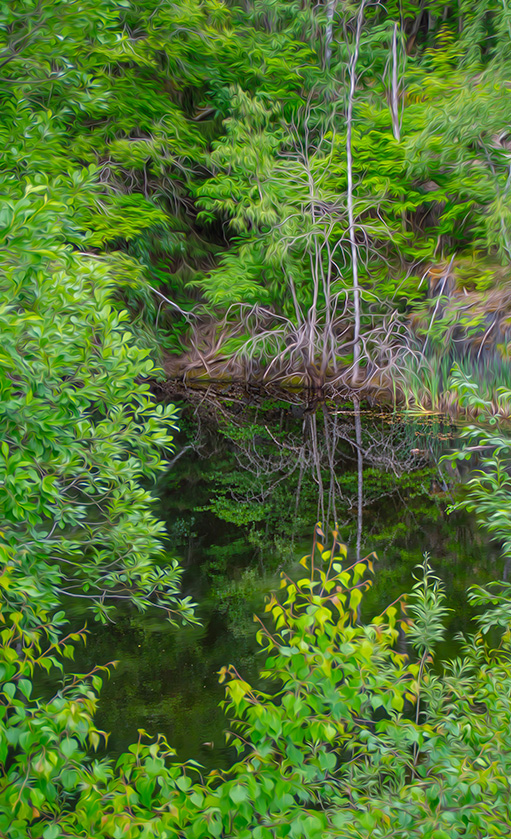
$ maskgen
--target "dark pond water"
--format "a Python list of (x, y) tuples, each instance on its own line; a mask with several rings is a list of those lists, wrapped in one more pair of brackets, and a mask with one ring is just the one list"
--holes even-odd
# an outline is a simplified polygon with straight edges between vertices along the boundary
[[(454, 635), (469, 628), (472, 616), (466, 600), (467, 587), (507, 574), (497, 550), (466, 514), (445, 512), (459, 493), (463, 476), (438, 463), (441, 453), (454, 445), (456, 430), (436, 418), (413, 419), (366, 411), (361, 413), (363, 470), (358, 469), (355, 418), (348, 405), (320, 407), (251, 398), (243, 394), (210, 397), (194, 392), (175, 395), (181, 410), (181, 429), (172, 466), (157, 487), (162, 516), (167, 523), (170, 553), (181, 558), (184, 569), (184, 590), (198, 601), (201, 628), (173, 629), (157, 616), (121, 611), (114, 626), (92, 626), (86, 649), (79, 651), (77, 666), (81, 669), (115, 659), (120, 662), (103, 688), (97, 723), (110, 733), (109, 750), (114, 756), (137, 738), (137, 729), (164, 733), (180, 759), (194, 758), (208, 767), (226, 767), (233, 757), (223, 743), (227, 724), (219, 703), (225, 694), (216, 674), (222, 666), (233, 662), (247, 680), (257, 684), (259, 663), (253, 614), (262, 612), (267, 592), (278, 588), (280, 570), (297, 574), (299, 558), (309, 551), (315, 521), (336, 522), (352, 556), (377, 551), (373, 587), (363, 600), (363, 617), (370, 618), (412, 585), (412, 572), (426, 550), (446, 587), (450, 607), (448, 637), (441, 652), (446, 656), (455, 651)], [(363, 508), (357, 504), (361, 480)]]

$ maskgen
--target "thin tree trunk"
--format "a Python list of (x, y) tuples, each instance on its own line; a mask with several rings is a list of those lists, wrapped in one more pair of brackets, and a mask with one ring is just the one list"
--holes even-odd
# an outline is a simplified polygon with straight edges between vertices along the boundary
[(306, 170), (309, 187), (309, 193), (311, 204), (312, 228), (313, 232), (312, 236), (313, 252), (309, 254), (310, 265), (313, 282), (313, 300), (307, 317), (308, 333), (308, 357), (306, 363), (306, 367), (312, 388), (318, 385), (315, 383), (311, 374), (315, 364), (316, 356), (316, 347), (318, 312), (318, 302), (320, 286), (321, 260), (321, 250), (319, 246), (318, 237), (315, 231), (316, 215), (316, 188), (311, 170), (309, 164), (308, 157), (309, 151), (307, 145), (306, 152)]
[(333, 20), (337, 4), (337, 0), (327, 0), (326, 11), (326, 17), (327, 21), (326, 25), (325, 36), (324, 65), (326, 70), (328, 70), (330, 66), (332, 50), (331, 46), (333, 39)]
[(357, 528), (356, 551), (356, 560), (360, 562), (363, 518), (363, 461), (362, 438), (362, 430), (360, 406), (358, 395), (354, 400), (355, 430), (355, 434), (357, 449)]
[(311, 445), (313, 460), (316, 473), (316, 477), (318, 488), (318, 501), (317, 518), (321, 520), (324, 524), (325, 520), (324, 493), (324, 488), (321, 470), (321, 462), (318, 447), (318, 435), (316, 414), (311, 414), (310, 423)]
[(408, 40), (406, 47), (407, 54), (410, 54), (414, 46), (416, 38), (420, 28), (424, 11), (425, 0), (421, 0), (419, 10), (412, 27)]
[(365, 0), (362, 0), (357, 19), (355, 46), (349, 64), (349, 70), (350, 82), (347, 113), (347, 131), (346, 138), (347, 160), (347, 201), (349, 233), (352, 261), (354, 308), (354, 336), (353, 341), (354, 349), (353, 382), (357, 383), (359, 376), (359, 361), (361, 352), (360, 339), (360, 292), (358, 272), (358, 251), (355, 236), (353, 201), (353, 162), (352, 139), (353, 106), (356, 83), (356, 66), (358, 58)]
[(325, 520), (325, 527), (329, 527), (331, 523), (337, 522), (336, 499), (335, 455), (336, 451), (336, 443), (335, 426), (338, 418), (335, 413), (332, 422), (334, 430), (333, 434), (329, 424), (328, 409), (326, 403), (323, 406), (324, 431), (325, 437), (325, 445), (328, 463), (329, 475), (328, 505)]
[(397, 67), (398, 63), (397, 50), (397, 29), (398, 25), (396, 22), (394, 25), (392, 40), (392, 78), (391, 101), (391, 109), (393, 133), (395, 139), (398, 143), (400, 140), (399, 109), (398, 106), (399, 99), (398, 88), (398, 74)]

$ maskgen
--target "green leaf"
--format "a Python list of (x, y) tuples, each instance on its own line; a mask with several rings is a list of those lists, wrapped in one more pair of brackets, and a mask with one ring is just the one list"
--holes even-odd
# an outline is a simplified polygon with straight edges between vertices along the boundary
[(245, 787), (239, 784), (236, 784), (229, 789), (229, 796), (235, 804), (239, 804), (248, 799), (248, 793)]

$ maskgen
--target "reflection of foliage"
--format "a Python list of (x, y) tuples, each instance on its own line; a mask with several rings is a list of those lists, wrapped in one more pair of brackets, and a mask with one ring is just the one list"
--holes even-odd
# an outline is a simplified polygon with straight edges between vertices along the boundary
[[(235, 580), (220, 579), (213, 587), (212, 594), (216, 601), (218, 610), (227, 614), (230, 626), (235, 637), (249, 635), (253, 625), (253, 607), (254, 597), (261, 587), (261, 581), (258, 585), (258, 574), (255, 568), (244, 569), (239, 579)], [(267, 581), (262, 581), (265, 589)]]
[[(209, 506), (203, 509), (209, 510), (222, 520), (238, 526), (243, 526), (266, 519), (269, 509), (269, 505), (265, 505), (257, 502), (253, 503), (232, 499), (219, 495)], [(228, 481), (229, 488), (228, 492), (234, 492), (239, 493), (242, 488), (240, 484), (246, 485), (246, 481), (240, 481), (236, 476)], [(196, 509), (200, 511), (201, 507)]]
[(246, 540), (244, 536), (239, 538), (231, 540), (226, 544), (217, 544), (205, 549), (205, 553), (208, 558), (207, 566), (209, 571), (213, 573), (219, 572), (224, 573), (228, 570), (228, 566), (232, 563), (236, 564), (236, 559), (246, 551)]
[(182, 518), (176, 518), (168, 528), (168, 536), (172, 545), (180, 545), (184, 544), (195, 537), (197, 535), (193, 530), (195, 523), (195, 517), (191, 515), (188, 519)]
[[(398, 492), (402, 499), (410, 500), (423, 497), (429, 494), (431, 484), (437, 477), (438, 471), (435, 465), (427, 468), (418, 469), (412, 472), (404, 473), (398, 477), (393, 473), (373, 468), (364, 469), (363, 475), (364, 495), (364, 504), (369, 505), (375, 503), (380, 499)], [(357, 476), (353, 471), (343, 474), (342, 487), (343, 491), (349, 496), (355, 496), (357, 484)]]
[[(306, 535), (310, 523), (310, 511), (316, 506), (323, 519), (334, 518), (348, 531), (352, 526), (357, 502), (358, 476), (354, 469), (356, 465), (356, 440), (351, 416), (347, 409), (342, 414), (333, 406), (324, 405), (313, 414), (304, 406), (280, 402), (259, 402), (242, 410), (219, 397), (201, 397), (200, 434), (191, 431), (190, 437), (199, 456), (207, 450), (204, 440), (214, 449), (218, 467), (202, 460), (209, 489), (207, 503), (194, 509), (210, 512), (224, 522), (240, 526), (250, 524), (249, 541), (258, 546), (260, 559), (271, 563), (288, 553), (293, 541)], [(369, 413), (364, 418), (362, 437), (364, 465), (363, 476), (364, 489), (363, 505), (367, 513), (366, 533), (382, 530), (387, 526), (384, 521), (368, 524), (370, 519), (386, 518), (395, 505), (415, 505), (430, 497), (431, 488), (437, 479), (445, 484), (434, 465), (426, 465), (429, 458), (435, 458), (437, 445), (435, 429), (390, 417), (373, 416)], [(384, 501), (391, 502), (386, 511)]]

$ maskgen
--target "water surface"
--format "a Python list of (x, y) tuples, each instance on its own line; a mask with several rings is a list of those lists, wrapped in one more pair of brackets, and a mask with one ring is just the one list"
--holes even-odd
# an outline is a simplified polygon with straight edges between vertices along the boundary
[[(233, 756), (223, 741), (227, 722), (219, 705), (224, 695), (216, 671), (232, 662), (247, 680), (257, 684), (261, 660), (255, 640), (254, 612), (262, 614), (266, 595), (279, 587), (280, 573), (297, 574), (299, 558), (309, 551), (315, 520), (336, 521), (351, 557), (377, 552), (373, 585), (363, 602), (362, 616), (369, 619), (411, 586), (413, 569), (426, 551), (445, 584), (450, 608), (447, 641), (440, 652), (445, 655), (455, 652), (455, 634), (470, 629), (472, 613), (465, 598), (468, 586), (498, 578), (506, 572), (498, 552), (466, 513), (446, 514), (447, 507), (456, 499), (463, 476), (438, 463), (441, 453), (454, 444), (456, 430), (439, 419), (416, 419), (362, 412), (363, 472), (359, 471), (353, 411), (347, 406), (331, 405), (326, 409), (272, 400), (214, 397), (193, 393), (180, 397), (181, 429), (172, 466), (157, 486), (161, 514), (168, 526), (169, 548), (184, 564), (184, 590), (198, 601), (202, 627), (173, 629), (157, 615), (120, 610), (114, 626), (92, 626), (85, 650), (79, 651), (78, 665), (81, 669), (115, 659), (120, 662), (103, 688), (97, 723), (110, 733), (109, 752), (116, 755), (137, 738), (137, 729), (164, 733), (180, 759), (194, 758), (208, 767), (227, 767)], [(358, 506), (360, 479), (363, 505)]]

